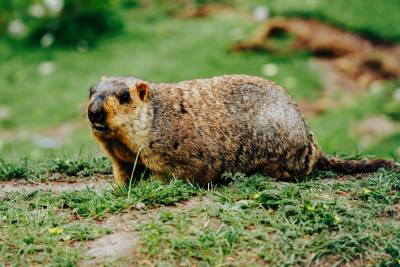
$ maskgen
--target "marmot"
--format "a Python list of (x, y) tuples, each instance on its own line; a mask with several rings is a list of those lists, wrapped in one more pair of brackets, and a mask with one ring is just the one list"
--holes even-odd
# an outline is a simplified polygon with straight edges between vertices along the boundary
[(379, 159), (366, 162), (329, 158), (322, 153), (298, 108), (285, 89), (271, 81), (258, 77), (243, 75), (226, 75), (207, 79), (198, 79), (173, 83), (153, 83), (133, 77), (117, 77), (103, 78), (100, 83), (90, 88), (90, 99), (87, 106), (87, 116), (92, 134), (108, 154), (112, 161), (115, 178), (118, 184), (126, 184), (131, 177), (136, 157), (137, 161), (135, 173), (139, 175), (145, 168), (162, 179), (168, 173), (185, 181), (192, 181), (198, 184), (205, 184), (218, 179), (225, 172), (250, 174), (258, 172), (280, 179), (302, 178), (315, 170), (333, 170), (339, 172), (367, 172), (374, 171), (381, 167), (392, 167), (392, 161)]

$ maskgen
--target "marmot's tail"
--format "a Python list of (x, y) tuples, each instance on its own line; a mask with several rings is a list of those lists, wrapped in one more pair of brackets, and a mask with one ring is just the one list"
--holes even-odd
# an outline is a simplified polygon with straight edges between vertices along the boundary
[(347, 160), (334, 158), (330, 158), (326, 156), (321, 153), (321, 155), (317, 162), (316, 167), (317, 170), (332, 170), (339, 173), (359, 173), (372, 172), (377, 170), (380, 168), (385, 167), (391, 169), (394, 167), (395, 163), (389, 160), (379, 159), (371, 160), (366, 162), (358, 160)]

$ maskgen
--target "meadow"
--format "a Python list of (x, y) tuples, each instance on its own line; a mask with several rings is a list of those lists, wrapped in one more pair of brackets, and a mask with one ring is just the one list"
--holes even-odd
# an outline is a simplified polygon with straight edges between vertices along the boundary
[[(241, 6), (213, 13), (209, 16), (189, 19), (176, 19), (155, 8), (132, 8), (119, 10), (126, 24), (122, 32), (107, 37), (87, 47), (65, 47), (57, 46), (46, 48), (36, 45), (22, 44), (17, 41), (3, 38), (0, 42), (0, 138), (1, 142), (0, 157), (13, 161), (26, 156), (37, 162), (44, 158), (65, 156), (73, 158), (82, 153), (99, 154), (99, 148), (90, 136), (84, 116), (89, 87), (98, 82), (102, 76), (118, 76), (131, 75), (155, 82), (170, 82), (228, 74), (247, 74), (268, 78), (284, 86), (296, 101), (313, 101), (321, 95), (325, 87), (321, 68), (313, 63), (313, 56), (307, 50), (279, 55), (260, 52), (236, 53), (228, 49), (234, 44), (251, 38), (263, 29), (263, 23), (255, 23), (251, 17), (251, 10), (258, 2), (247, 2)], [(399, 86), (398, 80), (379, 83), (356, 96), (343, 92), (337, 96), (344, 104), (307, 119), (324, 152), (332, 155), (336, 153), (367, 154), (383, 157), (398, 157), (399, 128), (396, 120), (391, 119), (395, 129), (383, 136), (376, 137), (367, 146), (359, 144), (361, 137), (353, 132), (356, 124), (371, 115), (392, 112), (399, 114), (398, 106), (393, 99), (394, 92)], [(391, 14), (399, 7), (394, 2), (386, 1), (384, 6), (380, 0), (372, 5), (365, 5), (359, 1), (354, 2), (355, 7), (349, 11), (347, 16), (340, 16), (340, 11), (345, 2), (339, 1), (332, 10), (325, 2), (312, 1), (300, 8), (292, 1), (271, 1), (269, 7), (273, 15), (305, 14), (309, 17), (319, 17), (335, 25), (345, 25), (353, 31), (366, 32), (371, 36), (377, 36), (384, 40), (397, 41), (400, 35), (392, 26), (394, 16), (379, 16), (386, 11)], [(265, 74), (265, 67), (272, 63), (277, 69), (273, 76)], [(363, 12), (358, 12), (358, 5), (363, 5)], [(390, 27), (393, 31), (387, 32)]]
[[(333, 172), (317, 172), (301, 180), (287, 183), (259, 174), (248, 177), (242, 174), (225, 174), (226, 183), (200, 187), (175, 180), (164, 183), (151, 179), (132, 182), (131, 187), (112, 189), (113, 180), (111, 164), (90, 134), (85, 117), (85, 108), (90, 86), (98, 82), (102, 76), (135, 76), (154, 82), (170, 82), (228, 74), (248, 74), (270, 79), (285, 87), (296, 101), (304, 103), (316, 102), (322, 98), (327, 87), (324, 70), (309, 49), (275, 54), (265, 51), (232, 51), (232, 45), (243, 43), (260, 34), (265, 27), (264, 23), (254, 21), (253, 10), (261, 5), (267, 5), (271, 17), (300, 17), (317, 20), (364, 37), (375, 43), (396, 46), (400, 41), (400, 27), (395, 27), (400, 6), (396, 1), (337, 0), (334, 4), (326, 0), (309, 0), (302, 2), (293, 0), (249, 1), (192, 1), (196, 6), (211, 5), (213, 10), (205, 16), (190, 16), (192, 11), (163, 0), (148, 1), (124, 1), (117, 11), (124, 25), (120, 31), (107, 35), (96, 42), (81, 42), (70, 46), (54, 45), (46, 47), (9, 38), (0, 38), (0, 260), (6, 266), (46, 265), (53, 266), (99, 265), (108, 266), (171, 266), (260, 266), (271, 265), (286, 266), (299, 265), (400, 266), (400, 171), (396, 169), (367, 174), (339, 175)], [(323, 151), (329, 155), (361, 159), (381, 157), (400, 161), (400, 129), (399, 78), (393, 78), (372, 83), (355, 95), (341, 89), (334, 99), (338, 105), (306, 117)], [(357, 128), (371, 116), (388, 124), (378, 124), (363, 136)], [(387, 125), (391, 130), (378, 135)], [(291, 37), (277, 41), (291, 41)]]

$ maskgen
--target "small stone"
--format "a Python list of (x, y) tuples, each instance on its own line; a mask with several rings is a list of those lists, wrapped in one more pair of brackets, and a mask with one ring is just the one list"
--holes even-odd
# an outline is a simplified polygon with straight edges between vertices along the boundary
[(135, 207), (135, 208), (139, 210), (147, 208), (146, 207), (146, 205), (144, 203), (140, 202), (136, 204)]

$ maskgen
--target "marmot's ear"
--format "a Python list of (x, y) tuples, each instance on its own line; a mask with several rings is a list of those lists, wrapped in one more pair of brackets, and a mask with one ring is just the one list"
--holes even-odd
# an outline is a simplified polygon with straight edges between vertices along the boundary
[(136, 84), (136, 88), (139, 98), (144, 101), (148, 96), (148, 83), (143, 81), (138, 81)]

